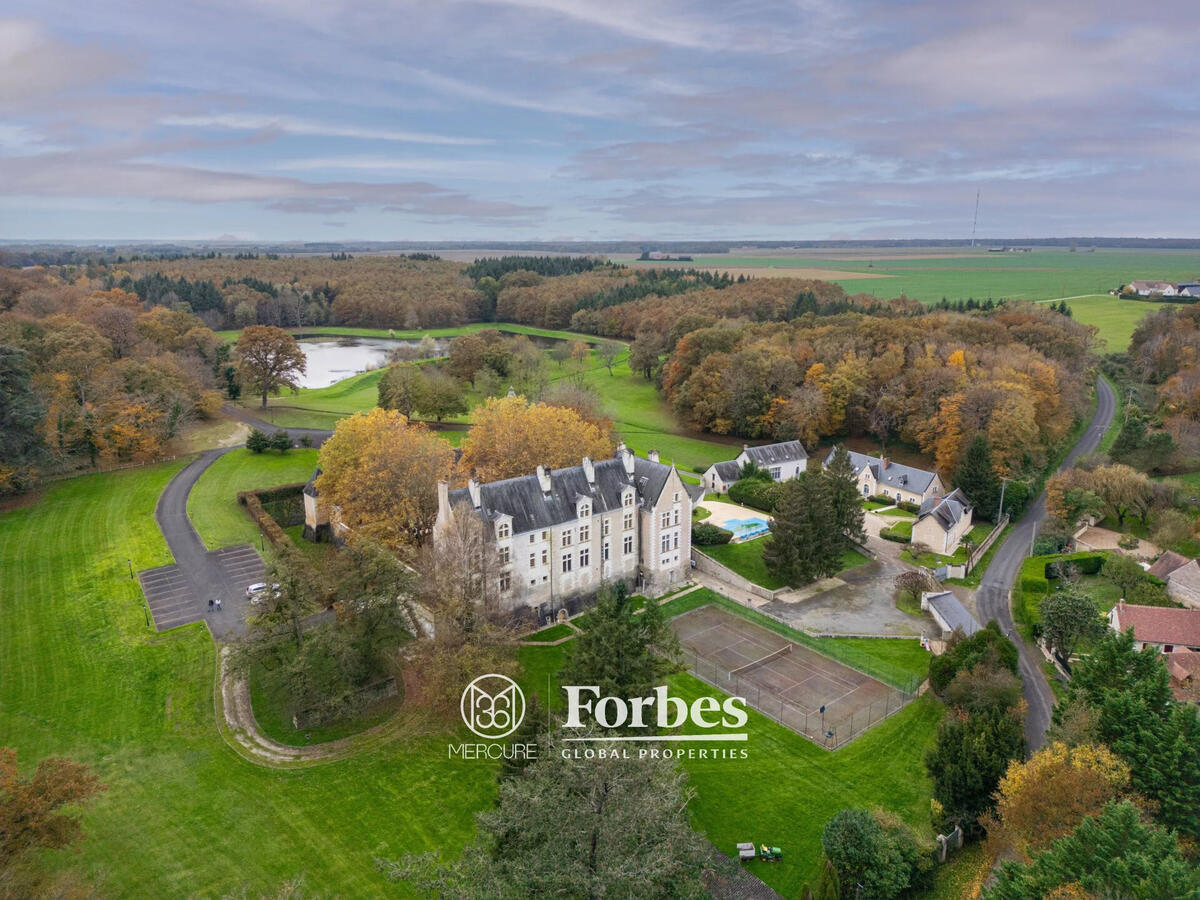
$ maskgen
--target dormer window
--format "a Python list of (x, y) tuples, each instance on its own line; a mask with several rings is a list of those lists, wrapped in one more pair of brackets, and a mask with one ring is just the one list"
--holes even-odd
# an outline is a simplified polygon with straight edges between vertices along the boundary
[(497, 538), (500, 540), (507, 540), (511, 535), (511, 528), (508, 522), (502, 522), (497, 525)]
[(578, 518), (589, 518), (591, 515), (591, 507), (589, 503), (585, 502), (579, 505), (578, 514)]
[(623, 500), (623, 505), (626, 507), (632, 507), (634, 504), (634, 495), (632, 491), (630, 491), (625, 493)]

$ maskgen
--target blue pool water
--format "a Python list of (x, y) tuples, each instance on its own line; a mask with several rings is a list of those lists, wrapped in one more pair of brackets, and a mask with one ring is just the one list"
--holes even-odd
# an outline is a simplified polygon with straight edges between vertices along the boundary
[(766, 519), (759, 517), (750, 517), (746, 518), (726, 520), (721, 527), (732, 532), (734, 536), (732, 540), (738, 542), (753, 539), (769, 532), (769, 524)]

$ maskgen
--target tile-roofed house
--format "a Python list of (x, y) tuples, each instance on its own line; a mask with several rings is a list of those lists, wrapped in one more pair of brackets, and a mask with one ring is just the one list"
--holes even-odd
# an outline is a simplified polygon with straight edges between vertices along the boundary
[(484, 484), (471, 480), (465, 488), (451, 490), (445, 481), (438, 484), (438, 514), (434, 529), (434, 542), (454, 514), (463, 509), (478, 516), (489, 525), (499, 552), (501, 592), (515, 608), (522, 604), (537, 608), (540, 621), (561, 609), (566, 598), (595, 593), (604, 581), (621, 581), (653, 596), (686, 579), (690, 566), (690, 526), (692, 495), (673, 466), (635, 456), (622, 445), (613, 458), (594, 461), (585, 457), (580, 465), (549, 471), (540, 466), (535, 473)]
[[(857, 474), (860, 491), (863, 496), (883, 496), (891, 499), (920, 505), (928, 499), (941, 496), (946, 492), (939, 475), (935, 472), (893, 462), (885, 457), (876, 457), (848, 450), (852, 467)], [(829, 465), (837, 448), (833, 448), (826, 458), (825, 465)]]
[(929, 611), (946, 636), (958, 629), (965, 636), (969, 636), (983, 629), (978, 621), (951, 591), (922, 593), (921, 602), (922, 609)]
[(1177, 699), (1184, 702), (1195, 701), (1200, 703), (1200, 653), (1185, 647), (1178, 647), (1165, 655), (1172, 691)]
[(1177, 285), (1178, 295), (1188, 297), (1200, 297), (1200, 283), (1196, 282), (1184, 282)]
[(1148, 572), (1166, 583), (1167, 593), (1176, 601), (1190, 608), (1200, 608), (1200, 562), (1168, 550), (1151, 566)]
[(793, 440), (752, 447), (746, 444), (735, 459), (714, 464), (704, 473), (703, 482), (708, 491), (725, 492), (738, 478), (742, 467), (751, 461), (769, 472), (775, 481), (780, 482), (799, 476), (806, 470), (808, 454), (801, 442)]
[(1200, 652), (1200, 610), (1132, 605), (1120, 600), (1107, 615), (1112, 631), (1121, 632), (1133, 628), (1136, 649), (1154, 647), (1168, 654), (1178, 647), (1186, 647)]
[(973, 507), (961, 490), (955, 489), (943, 497), (930, 497), (921, 504), (917, 520), (913, 527), (911, 540), (915, 543), (923, 543), (939, 554), (953, 555), (962, 539), (970, 531), (973, 521)]

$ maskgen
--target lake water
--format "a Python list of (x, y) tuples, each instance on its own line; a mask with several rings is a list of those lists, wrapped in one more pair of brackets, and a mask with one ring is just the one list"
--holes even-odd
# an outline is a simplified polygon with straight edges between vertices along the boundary
[[(299, 346), (307, 359), (307, 371), (299, 380), (300, 386), (306, 388), (319, 388), (326, 387), (351, 376), (385, 365), (387, 361), (388, 351), (396, 347), (406, 346), (415, 347), (421, 342), (376, 338), (357, 338), (352, 346), (341, 345), (337, 339), (316, 341), (298, 341)], [(446, 352), (447, 340), (435, 340), (438, 355)]]

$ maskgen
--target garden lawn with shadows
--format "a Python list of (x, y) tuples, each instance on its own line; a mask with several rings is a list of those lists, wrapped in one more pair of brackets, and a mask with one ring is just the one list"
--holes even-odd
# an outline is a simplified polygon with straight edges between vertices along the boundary
[[(731, 543), (694, 548), (697, 552), (702, 552), (753, 583), (770, 590), (777, 590), (788, 586), (786, 582), (769, 572), (763, 558), (764, 537), (738, 543)], [(840, 572), (870, 561), (861, 553), (854, 550), (848, 550), (843, 553)]]
[(48, 867), (74, 868), (112, 897), (274, 896), (284, 882), (302, 876), (313, 894), (364, 897), (406, 895), (403, 886), (388, 885), (374, 867), (374, 858), (436, 849), (455, 856), (474, 833), (473, 813), (489, 806), (495, 794), (495, 765), (447, 760), (447, 740), (462, 740), (467, 731), (422, 726), (364, 755), (305, 768), (273, 770), (247, 762), (225, 743), (214, 720), (215, 648), (201, 623), (158, 635), (145, 626), (140, 588), (129, 572), (172, 562), (152, 515), (158, 496), (183, 461), (51, 484), (35, 504), (0, 514), (0, 741), (17, 749), (26, 768), (48, 755), (63, 754), (92, 766), (108, 789), (84, 813), (80, 851), (46, 855)]

